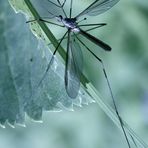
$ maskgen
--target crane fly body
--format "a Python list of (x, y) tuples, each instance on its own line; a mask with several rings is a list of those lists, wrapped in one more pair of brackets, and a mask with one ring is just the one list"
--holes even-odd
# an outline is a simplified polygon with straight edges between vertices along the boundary
[(76, 33), (80, 31), (80, 30), (77, 24), (77, 19), (75, 18), (64, 18), (60, 15), (57, 17), (56, 18), (57, 20), (63, 24), (66, 28), (71, 30), (71, 31)]

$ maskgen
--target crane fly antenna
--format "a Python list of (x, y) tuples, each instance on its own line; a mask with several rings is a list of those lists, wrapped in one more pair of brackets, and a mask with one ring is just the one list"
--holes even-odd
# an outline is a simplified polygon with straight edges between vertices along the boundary
[(73, 0), (71, 0), (70, 7), (70, 19), (72, 15), (72, 10)]
[(63, 2), (63, 4), (61, 4), (61, 2), (58, 0), (57, 1), (59, 5), (58, 5), (55, 3), (49, 0), (47, 1), (49, 2), (56, 6), (57, 7), (61, 8), (66, 18), (67, 16), (65, 10), (63, 8), (66, 2), (66, 0)]
[(64, 0), (63, 4), (61, 6), (60, 0), (59, 2), (58, 0), (57, 1), (60, 5), (58, 5), (55, 3), (49, 0), (47, 1), (49, 2), (56, 6), (60, 8), (63, 7), (64, 7), (64, 6), (66, 2), (66, 0)]
[(53, 18), (58, 17), (52, 13), (48, 10), (47, 10), (49, 14), (53, 15)]
[(120, 123), (121, 127), (127, 143), (129, 148), (131, 148), (130, 143), (127, 136), (126, 132), (124, 128), (124, 125), (120, 116), (116, 105), (115, 100), (111, 87), (107, 74), (105, 68), (104, 64), (101, 58), (100, 58), (93, 53), (80, 39), (75, 35), (78, 40), (91, 54), (101, 63), (103, 72), (106, 80), (107, 81), (108, 89), (109, 87), (109, 92), (110, 92), (114, 107), (115, 111)]
[[(56, 15), (51, 12), (44, 6), (42, 6), (49, 14), (53, 16), (54, 17), (48, 17), (51, 19), (57, 17)], [(47, 1), (50, 2), (49, 0)]]
[(66, 0), (65, 0), (62, 5), (63, 8), (66, 2)]
[[(60, 6), (60, 7), (62, 10), (66, 18), (67, 18), (67, 15), (63, 7), (63, 3), (62, 5), (61, 2), (58, 0), (57, 1)], [(64, 0), (64, 4), (65, 6), (65, 2)]]
[(53, 2), (49, 0), (47, 1), (60, 8), (62, 8), (60, 6)]

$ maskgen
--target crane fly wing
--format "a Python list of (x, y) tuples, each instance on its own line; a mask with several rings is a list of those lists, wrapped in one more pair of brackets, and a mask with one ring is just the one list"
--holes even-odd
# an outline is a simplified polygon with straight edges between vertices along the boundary
[(75, 40), (73, 36), (72, 38), (69, 32), (68, 36), (67, 51), (66, 59), (65, 76), (65, 85), (68, 96), (72, 98), (76, 98), (78, 94), (80, 86), (80, 78), (83, 67), (83, 60), (82, 53), (81, 49), (79, 45)]
[(36, 9), (41, 17), (48, 18), (55, 18), (53, 17), (60, 15), (58, 14), (63, 14), (62, 10), (59, 6), (58, 8), (58, 3), (52, 0), (41, 0), (43, 1), (39, 0), (29, 0), (31, 1), (33, 5)]
[(95, 15), (93, 16), (98, 15), (102, 13), (103, 13), (111, 8), (118, 2), (120, 1), (118, 0), (96, 0), (91, 4), (86, 8), (86, 9), (76, 16), (76, 18), (77, 18), (86, 14), (89, 15)]

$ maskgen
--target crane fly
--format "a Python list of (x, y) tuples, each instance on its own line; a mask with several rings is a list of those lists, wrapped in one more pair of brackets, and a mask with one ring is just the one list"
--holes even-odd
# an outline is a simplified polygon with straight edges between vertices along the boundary
[[(57, 23), (46, 20), (45, 18), (47, 17), (41, 17), (41, 18), (28, 21), (29, 22), (38, 21), (42, 21), (59, 27), (63, 27), (67, 28), (67, 30), (63, 36), (59, 41), (58, 45), (54, 51), (50, 61), (44, 74), (37, 87), (39, 87), (45, 77), (53, 62), (54, 58), (54, 57), (60, 46), (62, 42), (66, 37), (67, 41), (67, 50), (66, 54), (65, 73), (65, 77), (64, 75), (65, 83), (65, 88), (67, 93), (70, 98), (75, 99), (77, 96), (79, 91), (80, 85), (80, 77), (82, 72), (83, 66), (83, 60), (81, 48), (79, 44), (80, 44), (86, 49), (101, 63), (105, 78), (106, 78), (109, 89), (115, 110), (115, 111), (117, 115), (123, 132), (129, 148), (131, 148), (126, 132), (124, 128), (124, 125), (117, 109), (112, 91), (106, 72), (102, 59), (95, 55), (93, 51), (88, 47), (86, 45), (77, 35), (81, 35), (106, 51), (111, 51), (111, 47), (99, 39), (87, 32), (89, 31), (100, 27), (106, 25), (105, 23), (99, 24), (87, 24), (79, 25), (79, 22), (81, 22), (80, 18), (84, 16), (84, 15), (95, 16), (101, 14), (105, 12), (114, 6), (120, 0), (96, 0), (93, 2), (81, 12), (77, 15), (73, 17), (72, 15), (73, 9), (73, 0), (70, 0), (70, 4), (69, 15), (67, 15), (64, 9), (65, 4), (68, 0), (63, 0), (63, 3), (59, 0), (54, 1), (48, 0), (46, 1), (56, 8), (58, 8), (62, 11), (63, 15), (56, 15), (56, 12), (54, 12), (47, 10), (49, 19), (56, 19)], [(87, 27), (88, 26), (92, 27), (93, 28), (86, 30), (82, 30), (83, 26)], [(86, 21), (86, 18), (82, 19)]]
[[(38, 19), (38, 21), (42, 21), (51, 24), (58, 26), (67, 28), (67, 31), (61, 39), (58, 45), (53, 54), (52, 60), (53, 62), (53, 58), (57, 51), (60, 45), (66, 36), (67, 34), (67, 52), (66, 56), (65, 73), (65, 88), (67, 93), (70, 98), (76, 98), (78, 94), (80, 86), (80, 78), (83, 67), (82, 54), (80, 45), (74, 40), (76, 39), (78, 40), (80, 44), (82, 44), (85, 48), (89, 50), (91, 54), (93, 54), (91, 50), (85, 47), (85, 46), (77, 35), (78, 34), (80, 34), (92, 42), (106, 51), (111, 51), (111, 47), (99, 39), (90, 34), (82, 29), (83, 26), (96, 26), (92, 29), (99, 27), (106, 25), (107, 24), (91, 24), (79, 25), (80, 16), (81, 17), (87, 14), (88, 15), (98, 15), (106, 11), (116, 4), (119, 0), (97, 0), (95, 1), (79, 14), (77, 16), (73, 17), (72, 16), (72, 10), (73, 0), (71, 0), (70, 5), (70, 10), (69, 17), (66, 13), (64, 9), (64, 6), (66, 2), (66, 0), (62, 3), (58, 0), (57, 1), (57, 3), (56, 3), (52, 1), (48, 0), (49, 3), (62, 10), (64, 16), (60, 15), (56, 15), (48, 10), (49, 16), (47, 17), (51, 18), (55, 18), (56, 19), (58, 23), (54, 23), (49, 21), (42, 18)], [(50, 62), (46, 71), (48, 71), (49, 67), (50, 67), (52, 62)], [(42, 82), (44, 78), (40, 81), (40, 85)], [(103, 61), (100, 58), (99, 61)], [(86, 19), (85, 17), (84, 20)], [(34, 21), (36, 20), (31, 20)], [(30, 22), (32, 21), (27, 21)]]

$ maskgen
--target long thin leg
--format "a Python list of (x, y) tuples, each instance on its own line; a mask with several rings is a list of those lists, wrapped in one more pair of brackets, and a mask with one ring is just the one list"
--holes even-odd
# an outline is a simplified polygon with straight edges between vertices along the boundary
[(125, 137), (127, 143), (129, 148), (131, 148), (130, 143), (127, 136), (126, 132), (124, 128), (124, 125), (120, 116), (116, 105), (115, 100), (111, 87), (108, 77), (106, 72), (105, 67), (102, 60), (100, 59), (102, 58), (100, 58), (93, 53), (77, 36), (76, 37), (78, 40), (90, 53), (101, 63), (104, 75), (107, 82), (107, 83), (111, 96), (115, 110), (116, 113), (118, 117), (121, 127)]
[(50, 61), (49, 62), (47, 66), (47, 68), (43, 76), (42, 77), (42, 78), (39, 82), (38, 84), (33, 90), (30, 96), (30, 98), (33, 96), (36, 90), (37, 89), (38, 89), (40, 85), (41, 85), (47, 74), (53, 62), (54, 58), (54, 57), (56, 53), (59, 48), (59, 46), (60, 46), (68, 31), (63, 35), (63, 36), (59, 43), (58, 44), (54, 52), (53, 53), (53, 54)]
[(79, 27), (86, 26), (104, 26), (108, 24), (105, 23), (100, 23), (96, 24), (86, 24), (78, 25)]
[(65, 27), (64, 26), (56, 23), (51, 22), (41, 18), (38, 19), (30, 20), (25, 23), (28, 23), (38, 21), (46, 22), (47, 23), (61, 27)]
[(67, 31), (63, 36), (61, 40), (58, 44), (54, 52), (53, 53), (53, 54), (49, 63), (45, 72), (45, 73), (39, 83), (39, 86), (41, 84), (47, 73), (50, 68), (51, 64), (52, 65), (54, 58), (54, 57), (56, 53), (59, 48), (60, 45), (65, 37), (67, 33)]
[[(68, 33), (67, 46), (66, 58), (65, 69), (65, 73), (64, 77), (65, 83), (65, 88), (67, 88), (68, 82), (68, 63), (69, 55), (70, 45), (69, 47), (70, 43), (70, 33), (71, 33), (69, 28)], [(67, 89), (66, 90), (67, 92)]]
[[(47, 17), (39, 17), (42, 19), (51, 19), (53, 18)], [(36, 20), (38, 19), (33, 19)]]
[[(91, 31), (91, 30), (94, 30), (103, 26), (98, 26), (85, 30), (87, 32)], [(103, 25), (104, 26), (104, 25)]]
[(70, 19), (72, 15), (72, 10), (73, 0), (71, 0), (70, 7)]

